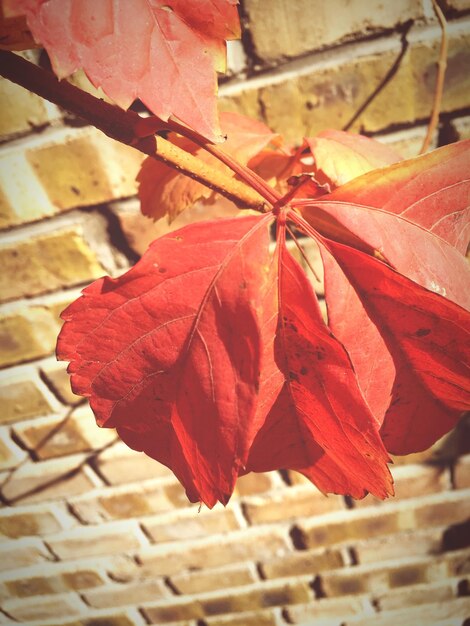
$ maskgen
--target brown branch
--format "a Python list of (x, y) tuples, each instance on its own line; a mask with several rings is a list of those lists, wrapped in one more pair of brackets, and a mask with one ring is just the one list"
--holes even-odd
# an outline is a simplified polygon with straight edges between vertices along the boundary
[(436, 81), (432, 111), (425, 138), (419, 154), (422, 154), (428, 150), (430, 144), (438, 123), (444, 86), (444, 82), (447, 65), (448, 46), (447, 31), (447, 23), (444, 15), (436, 0), (432, 0), (434, 10), (438, 18), (442, 32)]
[(12, 52), (0, 50), (0, 74), (10, 80), (80, 117), (112, 138), (122, 143), (132, 146), (140, 151), (161, 161), (230, 199), (240, 206), (264, 211), (264, 199), (258, 192), (226, 173), (210, 166), (160, 136), (143, 136), (136, 130), (142, 127), (142, 119), (136, 112), (123, 110), (118, 107), (105, 102), (87, 93), (65, 81), (60, 81), (51, 73), (29, 62)]

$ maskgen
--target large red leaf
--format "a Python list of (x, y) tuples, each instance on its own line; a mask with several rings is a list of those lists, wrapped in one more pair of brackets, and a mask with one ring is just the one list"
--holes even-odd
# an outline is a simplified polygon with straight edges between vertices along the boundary
[(194, 224), (156, 240), (138, 264), (117, 280), (102, 279), (92, 284), (62, 315), (66, 321), (58, 339), (58, 357), (69, 361), (73, 388), (77, 393), (87, 396), (100, 424), (117, 427), (124, 440), (171, 467), (187, 489), (190, 499), (203, 501), (210, 507), (218, 500), (227, 503), (240, 468), (245, 465), (250, 445), (277, 394), (280, 382), (273, 367), (273, 337), (277, 319), (275, 270), (268, 252), (270, 216), (254, 216)]
[(394, 362), (395, 372), (392, 393), (392, 401), (381, 430), (382, 437), (388, 450), (396, 454), (406, 454), (427, 448), (455, 425), (462, 412), (470, 408), (470, 314), (450, 301), (416, 284), (392, 269), (384, 263), (362, 252), (335, 242), (329, 241), (328, 247), (358, 295), (368, 315), (379, 330)]
[(342, 345), (334, 338), (322, 319), (316, 296), (302, 269), (286, 250), (281, 232), (278, 252), (279, 258), (279, 322), (276, 337), (276, 361), (285, 378), (284, 388), (253, 445), (248, 465), (250, 469), (264, 470), (280, 467), (298, 469), (309, 476), (322, 490), (362, 497), (369, 491), (383, 498), (392, 492), (391, 478), (386, 464), (388, 457), (378, 433), (378, 425), (362, 397), (348, 356)]
[[(336, 234), (326, 218), (333, 218), (333, 224), (338, 224), (370, 247), (380, 252), (398, 271), (427, 288), (443, 295), (470, 310), (470, 292), (466, 286), (470, 280), (470, 268), (466, 260), (451, 244), (464, 243), (459, 229), (466, 230), (468, 219), (465, 215), (470, 189), (470, 181), (463, 176), (463, 164), (468, 158), (468, 142), (439, 151), (443, 162), (433, 159), (432, 164), (438, 175), (438, 189), (433, 179), (429, 180), (426, 173), (429, 162), (428, 154), (412, 161), (409, 174), (402, 166), (393, 166), (371, 181), (375, 173), (367, 174), (317, 201), (311, 206), (302, 208), (304, 216), (311, 225), (333, 238)], [(373, 412), (379, 419), (383, 419), (390, 401), (395, 372), (393, 361), (384, 347), (383, 339), (346, 278), (338, 267), (330, 258), (324, 257), (326, 293), (330, 326), (346, 347), (356, 370), (361, 388)], [(401, 190), (407, 177), (410, 188), (417, 185), (424, 199), (419, 202), (420, 211), (415, 213), (413, 207), (417, 206), (415, 189), (408, 200)], [(401, 207), (397, 215), (378, 208), (381, 201), (388, 208)], [(364, 201), (374, 201), (377, 208), (361, 205), (354, 201), (355, 196)], [(455, 170), (465, 180), (456, 187)], [(420, 218), (431, 227), (431, 231), (425, 230), (420, 224)], [(427, 181), (431, 187), (430, 194), (421, 185)], [(447, 234), (448, 244), (435, 233)], [(453, 227), (443, 231), (437, 227), (446, 224)], [(402, 186), (394, 187), (399, 173)], [(408, 221), (412, 217), (416, 217), (418, 225)], [(451, 223), (452, 216), (458, 216), (458, 222)], [(380, 193), (374, 193), (374, 185), (380, 188)], [(440, 206), (436, 205), (435, 197), (440, 198)], [(349, 190), (353, 186), (355, 195)]]
[(470, 152), (470, 139), (443, 147), (421, 156), (364, 175), (335, 190), (327, 199), (331, 201), (353, 202), (359, 205), (379, 208), (390, 213), (398, 214), (436, 234), (458, 249), (462, 254), (466, 253), (470, 237), (470, 178), (469, 174)]
[[(214, 199), (215, 193), (209, 188), (155, 159), (148, 157), (144, 161), (137, 178), (139, 185), (139, 197), (143, 214), (156, 220), (166, 216), (169, 222), (173, 221), (178, 215), (201, 199)], [(263, 150), (270, 144), (279, 143), (279, 135), (273, 133), (265, 124), (235, 113), (222, 113), (220, 117), (221, 127), (226, 139), (222, 149), (243, 165), (248, 164), (255, 156), (262, 160)], [(234, 174), (212, 155), (196, 146), (192, 142), (173, 133), (171, 137), (172, 142), (195, 155), (213, 169), (220, 169), (230, 175)]]
[(239, 37), (240, 33), (236, 4), (238, 0), (203, 0), (198, 2), (146, 0), (119, 1), (114, 0), (17, 0), (16, 9), (24, 12), (33, 35), (48, 51), (55, 73), (62, 79), (82, 67), (93, 84), (102, 87), (104, 92), (121, 107), (126, 108), (137, 98), (141, 99), (155, 115), (164, 120), (173, 115), (209, 139), (215, 139), (220, 135), (216, 105), (217, 81), (216, 70), (223, 71), (225, 67), (225, 40)]

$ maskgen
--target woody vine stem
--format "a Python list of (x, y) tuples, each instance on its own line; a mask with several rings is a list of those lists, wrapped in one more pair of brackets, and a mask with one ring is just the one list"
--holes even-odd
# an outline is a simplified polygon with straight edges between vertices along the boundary
[[(241, 207), (264, 211), (266, 202), (272, 204), (279, 199), (279, 194), (251, 170), (239, 164), (217, 147), (208, 143), (201, 137), (186, 127), (173, 121), (164, 122), (155, 117), (143, 118), (133, 111), (125, 111), (87, 93), (65, 81), (60, 81), (51, 73), (9, 51), (0, 50), (0, 74), (10, 80), (80, 117), (114, 139), (135, 148), (143, 153), (159, 160), (225, 196)], [(152, 135), (158, 130), (171, 130), (181, 134), (209, 152), (233, 171), (244, 181), (236, 179), (228, 172), (211, 167), (196, 157), (176, 146), (162, 137)]]

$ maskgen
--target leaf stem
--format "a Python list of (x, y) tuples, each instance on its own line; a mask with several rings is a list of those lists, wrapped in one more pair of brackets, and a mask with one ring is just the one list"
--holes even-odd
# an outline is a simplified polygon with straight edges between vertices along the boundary
[[(266, 190), (261, 195), (257, 189), (262, 189), (261, 185), (246, 184), (221, 171), (209, 166), (196, 157), (176, 146), (162, 137), (142, 136), (141, 131), (143, 118), (133, 111), (125, 111), (87, 93), (65, 81), (60, 81), (51, 73), (27, 61), (18, 55), (8, 51), (0, 50), (0, 75), (12, 81), (84, 119), (113, 139), (133, 147), (147, 155), (161, 161), (223, 195), (241, 207), (254, 209), (261, 212), (265, 212), (265, 202), (269, 196)], [(179, 132), (192, 138), (195, 134), (181, 126)], [(159, 121), (159, 124), (170, 128), (171, 124)]]
[(441, 27), (442, 33), (435, 90), (432, 111), (426, 135), (419, 154), (425, 153), (429, 148), (433, 135), (438, 123), (444, 85), (445, 76), (447, 65), (448, 46), (447, 31), (446, 27), (447, 23), (444, 15), (437, 1), (438, 0), (432, 0), (434, 10), (438, 18)]

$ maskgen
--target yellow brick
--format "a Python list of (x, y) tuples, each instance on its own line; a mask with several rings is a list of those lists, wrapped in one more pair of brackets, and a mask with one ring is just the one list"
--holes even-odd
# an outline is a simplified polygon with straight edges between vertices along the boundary
[[(229, 108), (228, 102), (242, 99), (239, 111), (243, 112), (243, 103), (253, 89), (258, 95), (266, 122), (273, 130), (284, 134), (288, 140), (299, 141), (304, 136), (311, 136), (328, 127), (343, 128), (381, 84), (401, 53), (400, 41), (393, 42), (369, 42), (362, 46), (362, 55), (358, 56), (357, 48), (349, 54), (338, 51), (338, 57), (330, 56), (327, 63), (306, 63), (294, 72), (287, 72), (248, 81), (240, 86), (228, 89), (224, 95), (226, 103), (224, 108)], [(433, 100), (436, 66), (440, 41), (440, 30), (436, 28), (413, 37), (396, 73), (379, 91), (352, 126), (351, 130), (363, 129), (370, 132), (375, 132), (395, 124), (413, 123), (430, 115)], [(470, 39), (467, 22), (463, 20), (449, 26), (449, 53), (442, 111), (447, 112), (467, 108), (470, 103), (470, 76), (465, 69), (470, 63)]]
[(344, 508), (343, 497), (332, 495), (327, 497), (320, 492), (312, 485), (305, 485), (291, 488), (261, 496), (254, 496), (245, 500), (244, 505), (245, 513), (251, 524), (267, 523), (324, 513)]
[(76, 495), (88, 491), (99, 484), (98, 478), (89, 467), (83, 464), (85, 457), (81, 455), (75, 455), (62, 458), (33, 463), (27, 463), (20, 467), (13, 475), (11, 480), (2, 487), (2, 494), (8, 502), (20, 500), (25, 503), (43, 501)]
[(1, 570), (8, 570), (31, 566), (38, 563), (42, 564), (46, 561), (51, 560), (52, 556), (42, 541), (38, 538), (34, 537), (29, 538), (13, 539), (4, 542), (0, 542), (0, 566)]
[(292, 57), (355, 37), (364, 37), (375, 31), (393, 28), (408, 20), (417, 18), (422, 15), (421, 3), (417, 0), (398, 0), (392, 3), (388, 3), (377, 0), (346, 2), (342, 0), (331, 0), (327, 4), (321, 0), (298, 0), (293, 3), (289, 0), (271, 0), (267, 2), (260, 0), (246, 0), (245, 7), (250, 23), (250, 31), (257, 55), (269, 63), (281, 57)]
[(177, 574), (171, 577), (171, 584), (182, 594), (197, 594), (218, 589), (230, 589), (234, 587), (245, 585), (256, 582), (258, 579), (254, 565), (249, 564), (239, 564), (221, 568)]
[(341, 550), (330, 549), (332, 550), (304, 550), (263, 562), (261, 565), (263, 573), (266, 578), (275, 578), (291, 576), (296, 576), (300, 574), (315, 574), (321, 571), (338, 568), (344, 566), (344, 559)]
[(234, 508), (216, 508), (211, 510), (203, 509), (196, 514), (196, 507), (180, 510), (142, 520), (142, 525), (145, 531), (151, 538), (153, 542), (158, 543), (208, 536), (219, 533), (226, 533), (241, 528), (241, 517)]
[[(450, 475), (448, 471), (438, 466), (413, 465), (411, 464), (397, 467), (392, 466), (391, 469), (394, 480), (395, 490), (395, 501), (403, 500), (424, 495), (443, 491), (450, 488)], [(379, 500), (370, 494), (364, 498), (355, 502), (355, 507), (360, 508), (372, 505), (382, 505), (387, 501)]]
[(98, 526), (81, 526), (55, 535), (48, 540), (48, 544), (54, 553), (62, 560), (87, 557), (95, 557), (101, 555), (121, 554), (128, 552), (133, 553), (147, 543), (143, 534), (135, 520), (121, 522), (114, 522)]
[(106, 273), (96, 257), (83, 238), (79, 228), (70, 228), (34, 237), (28, 240), (16, 241), (2, 246), (0, 250), (0, 262), (3, 271), (0, 277), (0, 293), (3, 300), (34, 295), (91, 280)]
[[(4, 366), (19, 363), (48, 355), (54, 352), (58, 333), (60, 328), (59, 324), (45, 307), (38, 306), (15, 307), (8, 312), (0, 314), (0, 365)], [(25, 401), (30, 407), (30, 401)], [(23, 385), (22, 390), (26, 390)], [(38, 398), (39, 403), (42, 400)]]
[(86, 592), (83, 596), (87, 604), (95, 608), (107, 608), (125, 605), (137, 606), (143, 603), (166, 597), (172, 595), (161, 578), (160, 580), (140, 581), (137, 583), (108, 585)]
[(79, 206), (97, 204), (122, 197), (134, 195), (136, 191), (135, 178), (138, 172), (143, 156), (134, 149), (111, 140), (95, 129), (89, 128), (78, 132), (60, 136), (60, 140), (47, 142), (40, 146), (27, 150), (26, 157), (54, 206), (61, 210)]
[(276, 608), (271, 610), (262, 610), (238, 613), (233, 615), (222, 615), (210, 618), (206, 618), (203, 622), (209, 626), (279, 626), (280, 623), (283, 623), (278, 616)]
[(115, 445), (101, 453), (96, 461), (100, 473), (105, 477), (106, 481), (113, 485), (117, 485), (135, 482), (146, 479), (159, 478), (168, 478), (173, 477), (173, 473), (165, 466), (152, 459), (143, 453), (134, 451), (129, 448), (122, 442), (117, 442)]
[(47, 507), (40, 506), (38, 507), (29, 507), (7, 508), (1, 510), (0, 515), (0, 533), (12, 539), (16, 539), (20, 537), (39, 535), (47, 535), (63, 529), (58, 510)]
[(0, 428), (0, 470), (10, 469), (16, 467), (26, 456), (25, 451), (20, 448), (11, 440), (9, 430), (6, 428)]
[(16, 84), (6, 79), (0, 78), (0, 135), (4, 138), (16, 134), (28, 132), (33, 128), (47, 124), (52, 120), (60, 117), (60, 113), (56, 107), (33, 93)]
[(100, 448), (114, 440), (116, 436), (114, 429), (101, 429), (97, 426), (92, 413), (88, 406), (77, 408), (72, 414), (65, 417), (53, 417), (37, 418), (31, 422), (23, 423), (14, 427), (15, 434), (25, 447), (34, 451), (38, 459), (47, 459)]
[(268, 529), (261, 527), (234, 531), (228, 534), (215, 535), (208, 538), (196, 540), (174, 542), (170, 544), (163, 544), (152, 546), (139, 554), (139, 559), (142, 563), (147, 574), (162, 576), (170, 576), (180, 572), (184, 569), (193, 569), (212, 568), (233, 563), (245, 562), (249, 560), (262, 561), (288, 553), (290, 549), (286, 529), (273, 527)]
[(5, 424), (21, 420), (52, 413), (58, 410), (58, 404), (48, 391), (48, 390), (39, 378), (36, 371), (31, 366), (24, 366), (13, 371), (15, 372), (2, 372), (0, 375), (0, 397), (2, 408), (0, 412), (0, 423)]
[(16, 620), (29, 622), (35, 620), (45, 620), (63, 617), (71, 617), (82, 614), (85, 608), (84, 604), (77, 594), (72, 593), (57, 595), (48, 595), (40, 597), (15, 599), (7, 600), (2, 604), (2, 608)]
[(125, 519), (149, 515), (173, 509), (171, 502), (166, 495), (166, 485), (157, 479), (132, 485), (98, 490), (81, 497), (71, 500), (71, 505), (76, 515), (85, 523), (96, 523), (102, 520), (108, 520)]

